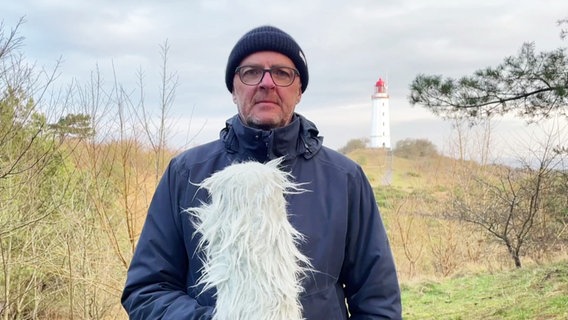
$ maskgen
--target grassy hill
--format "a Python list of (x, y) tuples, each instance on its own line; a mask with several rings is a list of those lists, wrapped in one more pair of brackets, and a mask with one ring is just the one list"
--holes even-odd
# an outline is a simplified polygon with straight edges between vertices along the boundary
[(358, 162), (366, 173), (375, 191), (387, 229), (398, 268), (403, 294), (403, 314), (405, 319), (568, 319), (568, 262), (565, 250), (543, 259), (524, 257), (525, 267), (518, 269), (514, 268), (508, 255), (500, 243), (472, 225), (444, 219), (440, 214), (444, 209), (449, 191), (457, 180), (457, 173), (475, 170), (480, 166), (474, 162), (460, 161), (446, 157), (422, 157), (411, 159), (401, 158), (381, 150), (359, 149), (347, 154), (350, 158)]

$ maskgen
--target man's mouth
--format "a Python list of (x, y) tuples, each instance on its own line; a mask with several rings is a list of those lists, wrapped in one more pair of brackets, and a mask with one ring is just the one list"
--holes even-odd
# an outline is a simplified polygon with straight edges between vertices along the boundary
[(277, 104), (277, 102), (272, 100), (258, 100), (254, 103), (257, 104)]

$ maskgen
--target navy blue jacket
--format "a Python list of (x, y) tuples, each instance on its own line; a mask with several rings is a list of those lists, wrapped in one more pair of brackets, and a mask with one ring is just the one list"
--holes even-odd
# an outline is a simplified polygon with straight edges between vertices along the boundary
[(208, 291), (199, 295), (201, 288), (194, 286), (200, 275), (202, 253), (196, 251), (198, 240), (189, 217), (184, 208), (198, 206), (209, 198), (206, 191), (197, 189), (196, 184), (232, 163), (253, 159), (262, 162), (285, 156), (283, 164), (298, 183), (306, 183), (303, 187), (311, 192), (287, 195), (288, 211), (292, 225), (307, 238), (299, 248), (311, 261), (316, 272), (310, 273), (303, 285), (305, 290), (300, 296), (305, 320), (348, 319), (348, 311), (351, 319), (401, 319), (400, 292), (394, 263), (387, 237), (372, 190), (361, 168), (348, 158), (324, 146), (315, 125), (296, 113), (291, 124), (283, 128), (267, 131), (250, 128), (243, 125), (237, 116), (228, 120), (219, 140), (187, 150), (172, 160), (154, 194), (144, 226), (128, 271), (126, 284), (122, 298), (122, 304), (132, 319), (210, 319), (215, 301), (214, 292)]

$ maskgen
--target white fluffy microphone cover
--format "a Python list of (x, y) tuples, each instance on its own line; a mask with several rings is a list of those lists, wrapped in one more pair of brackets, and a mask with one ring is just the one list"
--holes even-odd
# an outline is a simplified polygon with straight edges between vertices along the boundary
[(302, 319), (302, 308), (298, 298), (302, 290), (301, 282), (311, 267), (309, 259), (298, 250), (297, 245), (304, 237), (289, 223), (284, 194), (305, 192), (300, 185), (292, 182), (290, 174), (279, 169), (281, 158), (264, 164), (256, 162), (246, 162), (231, 165), (207, 178), (199, 185), (210, 193), (210, 202), (199, 207), (187, 209), (194, 218), (195, 231), (201, 237), (199, 246), (206, 256), (198, 283), (204, 286), (204, 290), (216, 288), (216, 304), (213, 316), (214, 320), (295, 320)]

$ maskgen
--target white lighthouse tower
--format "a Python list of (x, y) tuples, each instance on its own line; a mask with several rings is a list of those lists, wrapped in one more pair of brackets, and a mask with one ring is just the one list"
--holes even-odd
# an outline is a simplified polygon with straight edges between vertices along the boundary
[(386, 84), (380, 77), (375, 86), (375, 90), (372, 96), (372, 123), (370, 147), (373, 148), (382, 148), (390, 150), (391, 148), (390, 127), (389, 104), (389, 98)]

